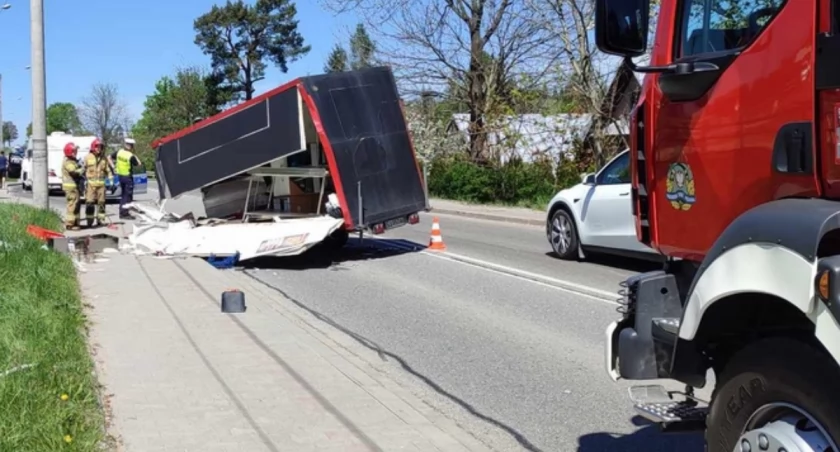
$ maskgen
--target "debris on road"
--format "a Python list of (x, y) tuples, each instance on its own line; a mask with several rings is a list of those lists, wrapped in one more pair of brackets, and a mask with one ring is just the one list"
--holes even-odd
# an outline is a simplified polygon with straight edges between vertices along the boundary
[(130, 246), (138, 253), (149, 253), (162, 256), (225, 257), (238, 255), (241, 261), (263, 256), (294, 256), (302, 253), (323, 241), (343, 225), (343, 220), (326, 215), (306, 218), (285, 219), (275, 218), (272, 222), (256, 223), (228, 222), (221, 220), (195, 220), (191, 214), (179, 217), (138, 203), (133, 203), (126, 206), (135, 213), (138, 219), (129, 238)]

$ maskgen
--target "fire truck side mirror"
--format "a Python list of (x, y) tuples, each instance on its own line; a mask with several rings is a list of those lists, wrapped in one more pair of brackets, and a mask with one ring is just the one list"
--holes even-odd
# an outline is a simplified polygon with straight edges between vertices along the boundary
[(627, 57), (637, 57), (646, 53), (649, 26), (650, 0), (596, 0), (595, 25), (596, 46), (604, 53)]

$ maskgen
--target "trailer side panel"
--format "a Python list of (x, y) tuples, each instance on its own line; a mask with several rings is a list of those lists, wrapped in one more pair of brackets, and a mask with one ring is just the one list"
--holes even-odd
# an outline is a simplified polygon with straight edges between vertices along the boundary
[(165, 142), (157, 148), (157, 168), (161, 182), (169, 189), (160, 191), (174, 197), (236, 175), (302, 149), (300, 105), (296, 86), (261, 99), (256, 99), (234, 112), (175, 139)]
[[(388, 68), (373, 68), (359, 71), (329, 74), (302, 78), (303, 87), (319, 116), (322, 127), (333, 153), (338, 175), (336, 183), (340, 183), (344, 197), (343, 204), (355, 226), (368, 226), (418, 212), (425, 209), (425, 196), (419, 171), (403, 114), (394, 77)], [(364, 212), (359, 212), (359, 189)]]

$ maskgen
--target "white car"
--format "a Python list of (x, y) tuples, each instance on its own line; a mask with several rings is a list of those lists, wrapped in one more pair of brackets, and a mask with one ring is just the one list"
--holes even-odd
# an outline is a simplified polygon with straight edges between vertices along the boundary
[(547, 236), (555, 254), (561, 259), (568, 260), (583, 258), (585, 251), (600, 252), (655, 259), (662, 256), (657, 251), (639, 242), (636, 235), (635, 220), (632, 214), (630, 159), (629, 151), (625, 150), (616, 156), (595, 174), (584, 174), (582, 183), (558, 192), (548, 204), (547, 213)]

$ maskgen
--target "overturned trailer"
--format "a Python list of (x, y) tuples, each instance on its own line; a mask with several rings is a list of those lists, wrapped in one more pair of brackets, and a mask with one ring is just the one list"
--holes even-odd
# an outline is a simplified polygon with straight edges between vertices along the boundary
[(372, 68), (363, 70), (305, 77), (297, 79), (155, 142), (157, 179), (161, 200), (176, 199), (188, 193), (200, 194), (205, 212), (200, 216), (241, 219), (244, 223), (267, 219), (277, 223), (287, 219), (318, 218), (327, 215), (338, 219), (341, 226), (333, 235), (342, 241), (350, 231), (378, 233), (418, 221), (417, 213), (427, 205), (421, 176), (392, 72), (387, 68)]

